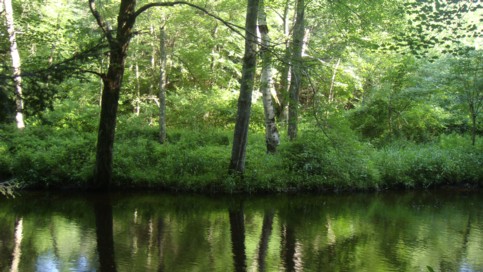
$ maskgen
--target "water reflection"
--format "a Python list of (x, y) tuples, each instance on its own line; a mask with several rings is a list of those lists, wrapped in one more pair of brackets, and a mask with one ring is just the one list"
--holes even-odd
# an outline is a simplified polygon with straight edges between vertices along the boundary
[(113, 223), (113, 219), (111, 199), (109, 195), (97, 195), (93, 200), (93, 207), (95, 218), (95, 223), (97, 246), (97, 250), (99, 259), (100, 269), (102, 271), (109, 272), (113, 272), (117, 271), (116, 267), (114, 249)]
[(483, 195), (479, 193), (466, 194), (442, 193), (318, 196), (292, 196), (237, 198), (162, 195), (158, 194), (129, 195), (70, 195), (26, 193), (15, 199), (0, 199), (0, 271), (254, 271), (427, 271), (428, 266), (437, 271), (483, 271)]

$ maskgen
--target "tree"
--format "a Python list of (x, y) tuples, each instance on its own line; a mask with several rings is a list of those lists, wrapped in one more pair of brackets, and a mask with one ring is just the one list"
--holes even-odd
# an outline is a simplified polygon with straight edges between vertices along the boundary
[(477, 130), (477, 120), (483, 108), (483, 80), (481, 76), (483, 73), (483, 53), (480, 51), (472, 51), (462, 57), (457, 58), (452, 61), (451, 71), (448, 77), (453, 88), (455, 88), (460, 101), (466, 105), (467, 111), (471, 121), (471, 133), (472, 145), (475, 145)]
[(159, 134), (159, 141), (162, 145), (166, 140), (166, 82), (166, 58), (165, 39), (166, 41), (165, 34), (165, 27), (164, 25), (160, 27), (160, 71), (159, 94), (159, 125), (160, 129)]
[(262, 68), (260, 82), (260, 87), (263, 98), (265, 121), (265, 134), (267, 150), (268, 153), (275, 153), (280, 140), (279, 134), (277, 128), (275, 121), (275, 113), (272, 100), (272, 93), (273, 87), (271, 58), (270, 47), (270, 38), (268, 34), (269, 31), (266, 20), (266, 15), (263, 0), (260, 0), (260, 4), (258, 16), (258, 27), (261, 37), (261, 49), (260, 53), (262, 61)]
[(108, 190), (112, 179), (113, 150), (116, 122), (119, 99), (123, 79), (128, 48), (131, 40), (134, 34), (133, 30), (137, 17), (149, 9), (155, 7), (166, 7), (180, 5), (186, 5), (194, 8), (220, 21), (230, 28), (234, 29), (232, 25), (217, 16), (212, 14), (205, 9), (191, 3), (182, 1), (173, 2), (151, 3), (145, 5), (136, 10), (136, 0), (123, 0), (121, 1), (117, 19), (117, 29), (113, 30), (111, 26), (101, 15), (96, 8), (96, 0), (89, 0), (89, 5), (91, 12), (95, 18), (98, 25), (106, 37), (110, 49), (108, 70), (106, 74), (98, 73), (103, 82), (101, 106), (96, 153), (96, 160), (93, 183), (93, 187), (103, 190)]
[(18, 128), (22, 130), (25, 126), (24, 121), (24, 113), (23, 115), (24, 107), (22, 88), (21, 65), (21, 61), (16, 39), (16, 32), (14, 24), (14, 18), (12, 4), (12, 0), (3, 0), (4, 10), (9, 38), (10, 44), (10, 51), (12, 62), (12, 66), (13, 72), (12, 77), (14, 81), (15, 89), (16, 115), (16, 123)]
[(281, 67), (279, 68), (280, 78), (279, 88), (277, 88), (277, 95), (278, 99), (277, 108), (277, 115), (279, 122), (282, 121), (286, 124), (288, 117), (288, 110), (287, 108), (289, 84), (290, 80), (291, 67), (290, 56), (291, 58), (290, 41), (290, 26), (289, 12), (290, 6), (290, 0), (285, 0), (283, 11), (281, 18), (283, 22), (284, 52), (282, 59)]
[(89, 0), (90, 9), (100, 27), (106, 36), (110, 50), (108, 70), (106, 74), (101, 75), (103, 86), (100, 117), (98, 133), (95, 170), (94, 177), (94, 186), (104, 189), (108, 188), (111, 182), (112, 176), (113, 145), (114, 141), (116, 122), (118, 103), (123, 77), (128, 47), (133, 34), (133, 28), (136, 18), (135, 10), (136, 0), (122, 0), (120, 6), (118, 18), (117, 30), (114, 32), (97, 10), (95, 4), (95, 0)]
[(298, 124), (299, 93), (302, 81), (302, 52), (304, 40), (305, 25), (304, 21), (305, 7), (304, 0), (297, 0), (296, 13), (296, 19), (293, 32), (292, 49), (292, 54), (291, 59), (292, 63), (291, 74), (291, 80), (289, 90), (289, 106), (288, 129), (288, 136), (290, 140), (294, 140), (297, 136)]
[(248, 129), (250, 116), (252, 95), (257, 58), (256, 55), (256, 42), (257, 37), (256, 32), (257, 21), (259, 2), (258, 0), (248, 0), (247, 7), (245, 29), (245, 50), (243, 60), (242, 77), (240, 87), (240, 92), (238, 100), (237, 117), (235, 127), (231, 158), (229, 168), (230, 172), (243, 174), (245, 167), (246, 153), (246, 149), (248, 134)]

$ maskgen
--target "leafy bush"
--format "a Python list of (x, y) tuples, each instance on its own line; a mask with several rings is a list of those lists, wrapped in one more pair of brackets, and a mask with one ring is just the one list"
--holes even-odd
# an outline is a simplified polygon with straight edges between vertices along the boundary
[(66, 186), (75, 186), (86, 181), (91, 178), (94, 153), (94, 146), (95, 140), (91, 134), (83, 134), (68, 129), (60, 130), (32, 127), (12, 134), (11, 150), (10, 157), (11, 162), (10, 169), (13, 176), (18, 180), (27, 184), (44, 187), (55, 186), (59, 185)]
[(396, 142), (381, 149), (377, 153), (374, 159), (381, 173), (385, 186), (390, 187), (395, 187), (400, 186), (412, 188), (417, 187), (423, 187), (425, 188), (437, 185), (450, 184), (477, 184), (482, 182), (483, 178), (483, 150), (482, 146), (471, 146), (470, 138), (457, 135), (441, 136), (438, 142), (423, 144), (416, 144), (409, 142)]
[[(306, 130), (302, 132), (297, 140), (284, 147), (281, 151), (285, 166), (297, 182), (296, 186), (309, 189), (324, 189), (324, 188), (347, 189), (378, 188), (379, 176), (377, 169), (370, 159), (374, 149), (368, 145), (361, 143), (343, 120), (338, 117), (334, 117), (327, 121), (326, 127), (332, 129), (325, 129), (325, 132), (319, 129), (313, 130)], [(339, 123), (337, 127), (332, 124)]]

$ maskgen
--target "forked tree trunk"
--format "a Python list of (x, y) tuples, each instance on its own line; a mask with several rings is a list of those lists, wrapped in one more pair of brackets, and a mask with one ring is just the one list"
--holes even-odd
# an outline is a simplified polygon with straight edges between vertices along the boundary
[(305, 7), (304, 0), (297, 0), (296, 13), (296, 20), (293, 31), (292, 52), (292, 59), (291, 57), (292, 64), (291, 81), (289, 91), (289, 105), (288, 128), (288, 135), (290, 140), (294, 140), (297, 136), (298, 128), (298, 115), (299, 97), (299, 93), (302, 81), (302, 53), (304, 37), (304, 15)]
[(165, 142), (167, 137), (166, 124), (166, 61), (165, 38), (165, 30), (163, 25), (160, 29), (160, 71), (159, 94), (159, 125), (160, 129), (159, 134), (159, 140), (162, 145)]
[(17, 45), (16, 38), (16, 34), (14, 25), (14, 21), (12, 4), (12, 0), (3, 0), (4, 4), (4, 9), (6, 20), (7, 27), (7, 31), (9, 36), (10, 48), (12, 63), (13, 75), (12, 75), (15, 85), (15, 89), (16, 115), (16, 123), (18, 129), (23, 129), (25, 126), (23, 113), (24, 109), (24, 105), (22, 91), (21, 65), (21, 61)]
[(256, 31), (258, 8), (258, 0), (248, 0), (247, 6), (245, 41), (245, 49), (243, 61), (242, 76), (240, 89), (240, 93), (238, 101), (237, 117), (235, 127), (231, 158), (229, 168), (230, 172), (235, 173), (243, 174), (245, 169), (246, 149), (251, 106), (252, 92), (256, 67)]
[(275, 153), (280, 141), (279, 135), (275, 120), (275, 114), (272, 99), (272, 91), (273, 87), (272, 80), (272, 71), (270, 48), (270, 38), (268, 34), (268, 28), (266, 20), (266, 13), (265, 13), (263, 0), (260, 0), (258, 19), (258, 27), (261, 37), (261, 51), (260, 51), (262, 62), (262, 68), (260, 82), (260, 87), (263, 97), (265, 121), (265, 136), (267, 149), (267, 153)]

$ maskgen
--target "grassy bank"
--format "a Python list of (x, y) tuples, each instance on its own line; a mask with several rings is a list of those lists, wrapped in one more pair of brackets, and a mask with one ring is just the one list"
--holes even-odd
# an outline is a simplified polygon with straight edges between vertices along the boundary
[[(232, 131), (227, 129), (169, 130), (167, 143), (161, 146), (157, 141), (157, 128), (140, 125), (135, 121), (129, 121), (118, 129), (114, 155), (114, 172), (115, 188), (158, 188), (176, 191), (209, 192), (267, 192), (333, 190), (375, 190), (395, 188), (425, 188), (447, 185), (479, 187), (483, 184), (483, 143), (479, 138), (476, 146), (471, 146), (469, 137), (457, 135), (444, 135), (428, 143), (421, 144), (399, 141), (377, 148), (360, 141), (352, 134), (341, 131), (326, 132), (304, 129), (296, 142), (282, 142), (276, 155), (266, 154), (263, 133), (250, 133), (247, 154), (247, 169), (243, 179), (228, 176), (227, 171), (231, 150)], [(95, 154), (96, 133), (72, 128), (42, 127), (29, 127), (20, 132), (11, 127), (3, 127), (0, 133), (0, 180), (16, 180), (28, 188), (83, 188), (92, 177)]]

